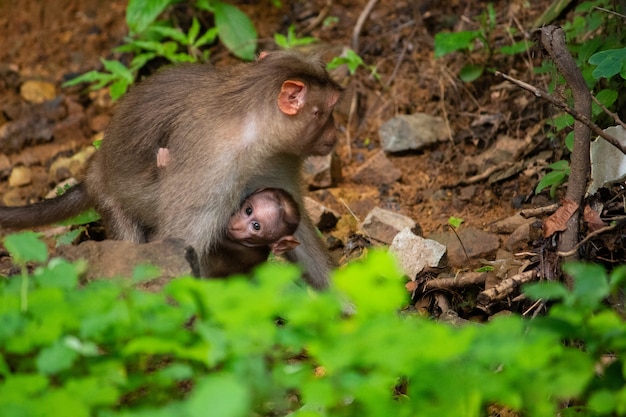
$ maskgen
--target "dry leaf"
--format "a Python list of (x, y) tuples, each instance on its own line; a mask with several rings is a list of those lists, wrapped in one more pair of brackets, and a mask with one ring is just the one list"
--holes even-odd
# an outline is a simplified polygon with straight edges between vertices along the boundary
[(586, 223), (588, 228), (591, 233), (602, 228), (607, 225), (601, 218), (599, 213), (590, 207), (590, 205), (586, 205), (584, 209), (583, 218), (584, 222)]
[(545, 221), (543, 226), (544, 236), (546, 238), (551, 236), (557, 232), (566, 230), (567, 226), (567, 222), (578, 208), (578, 204), (568, 199), (563, 199), (559, 208)]
[(405, 286), (405, 289), (406, 287), (407, 291), (412, 292), (416, 290), (418, 286), (418, 283), (415, 281), (409, 281)]

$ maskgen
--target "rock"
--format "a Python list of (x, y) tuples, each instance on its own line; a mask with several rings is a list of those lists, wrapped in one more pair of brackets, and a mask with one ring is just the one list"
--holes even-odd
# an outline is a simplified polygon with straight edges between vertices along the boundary
[(87, 162), (95, 152), (95, 148), (92, 146), (88, 146), (71, 157), (59, 157), (50, 165), (48, 181), (51, 183), (57, 183), (71, 177), (75, 177), (84, 172), (85, 167)]
[(304, 197), (304, 205), (306, 211), (317, 228), (321, 231), (327, 231), (333, 229), (336, 225), (340, 216), (340, 215), (324, 205), (309, 197)]
[(401, 171), (392, 164), (383, 151), (379, 151), (362, 165), (357, 170), (352, 178), (354, 182), (372, 185), (381, 185), (390, 184), (401, 179)]
[(107, 114), (99, 114), (89, 119), (89, 126), (91, 130), (95, 132), (99, 132), (104, 131), (104, 130), (108, 125), (110, 121), (110, 116)]
[(76, 142), (84, 142), (86, 138), (82, 128), (85, 120), (85, 113), (74, 113), (55, 124), (53, 130), (53, 134), (57, 142), (67, 142), (71, 141)]
[(527, 247), (530, 240), (530, 231), (531, 223), (526, 223), (520, 225), (514, 232), (510, 234), (506, 241), (505, 246), (506, 250), (514, 252), (519, 251)]
[(433, 240), (423, 238), (414, 234), (408, 227), (398, 233), (393, 240), (391, 245), (389, 251), (395, 255), (399, 262), (402, 270), (410, 279), (415, 279), (416, 275), (423, 271), (426, 266), (434, 268), (439, 266), (446, 253), (446, 247)]
[(303, 176), (304, 181), (311, 189), (329, 188), (341, 180), (341, 164), (340, 160), (336, 154), (332, 153), (325, 156), (311, 156), (304, 161)]
[(416, 222), (410, 218), (401, 214), (391, 211), (375, 207), (366, 217), (361, 226), (363, 230), (367, 233), (369, 237), (386, 244), (391, 244), (395, 236), (402, 230), (406, 228), (412, 228), (416, 226)]
[[(470, 227), (466, 227), (457, 232), (458, 238), (453, 232), (437, 233), (428, 237), (437, 241), (447, 247), (449, 262), (454, 267), (467, 267), (468, 257), (471, 259), (485, 257), (495, 253), (500, 247), (500, 240), (498, 236), (494, 234)], [(463, 248), (459, 242), (459, 238), (463, 244)], [(464, 246), (465, 252), (463, 250)]]
[(418, 150), (426, 146), (448, 138), (450, 134), (446, 125), (443, 119), (439, 117), (435, 117), (422, 113), (416, 113), (414, 114), (397, 116), (384, 123), (379, 129), (379, 134), (384, 151), (389, 152), (399, 152), (411, 150)]
[[(55, 252), (55, 256), (59, 256), (72, 261), (83, 259), (87, 261), (88, 267), (84, 277), (86, 282), (104, 278), (123, 277), (132, 277), (133, 271), (136, 266), (142, 264), (148, 264), (156, 266), (160, 269), (161, 275), (143, 286), (152, 289), (163, 285), (175, 277), (191, 275), (198, 276), (198, 262), (196, 252), (181, 239), (167, 239), (141, 244), (118, 240), (86, 241), (76, 246), (66, 245), (58, 247)], [(154, 281), (154, 285), (150, 285)]]
[(518, 213), (514, 215), (491, 224), (490, 231), (497, 233), (505, 234), (509, 234), (514, 232), (518, 228), (522, 225), (527, 224), (531, 224), (537, 219), (533, 217), (529, 218), (524, 218)]
[(32, 183), (32, 172), (29, 167), (24, 166), (20, 165), (15, 167), (14, 167), (9, 177), (8, 183), (10, 187), (17, 187), (26, 185)]
[(30, 80), (23, 83), (20, 88), (20, 94), (23, 99), (31, 103), (38, 104), (56, 98), (56, 88), (54, 84), (48, 82), (35, 80)]

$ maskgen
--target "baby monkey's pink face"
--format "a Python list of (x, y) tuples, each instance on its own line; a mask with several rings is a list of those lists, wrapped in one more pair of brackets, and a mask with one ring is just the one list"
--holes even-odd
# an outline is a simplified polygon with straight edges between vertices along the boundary
[(227, 234), (230, 239), (236, 241), (245, 246), (252, 247), (268, 245), (276, 241), (286, 233), (286, 226), (282, 220), (281, 215), (281, 209), (277, 202), (262, 191), (248, 197), (244, 202), (241, 207), (231, 218), (229, 222)]

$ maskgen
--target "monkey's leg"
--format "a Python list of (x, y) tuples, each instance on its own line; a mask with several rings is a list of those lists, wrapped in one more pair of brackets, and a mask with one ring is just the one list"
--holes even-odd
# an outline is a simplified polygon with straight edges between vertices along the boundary
[(147, 233), (144, 227), (139, 222), (135, 220), (123, 210), (118, 204), (110, 200), (101, 203), (98, 210), (103, 219), (107, 233), (107, 237), (111, 239), (122, 240), (126, 240), (138, 243), (143, 243), (147, 241)]

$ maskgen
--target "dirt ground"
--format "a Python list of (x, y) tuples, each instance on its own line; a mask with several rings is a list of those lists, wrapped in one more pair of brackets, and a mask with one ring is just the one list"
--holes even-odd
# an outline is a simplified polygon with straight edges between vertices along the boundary
[[(536, 197), (532, 192), (546, 165), (559, 157), (560, 147), (549, 140), (546, 124), (554, 111), (537, 99), (489, 73), (469, 85), (459, 80), (458, 71), (467, 61), (476, 62), (543, 87), (548, 79), (534, 74), (531, 67), (540, 65), (542, 57), (535, 53), (505, 58), (490, 58), (479, 48), (469, 54), (453, 54), (435, 60), (433, 53), (434, 35), (443, 30), (477, 30), (476, 17), (486, 10), (488, 1), (448, 1), (445, 8), (437, 1), (378, 1), (357, 34), (354, 29), (367, 1), (363, 0), (318, 1), (284, 1), (279, 9), (266, 0), (233, 2), (253, 18), (259, 35), (261, 49), (273, 49), (273, 33), (285, 33), (293, 23), (301, 35), (315, 36), (335, 50), (353, 46), (354, 38), (358, 40), (357, 51), (366, 63), (375, 67), (381, 79), (376, 81), (364, 68), (345, 80), (347, 93), (336, 113), (341, 134), (337, 151), (342, 165), (342, 179), (329, 191), (341, 204), (338, 208), (344, 215), (347, 206), (361, 221), (374, 206), (402, 213), (417, 221), (425, 237), (448, 230), (447, 223), (451, 216), (464, 219), (463, 226), (491, 232), (493, 224), (526, 208), (552, 203), (545, 192)], [(101, 68), (100, 57), (119, 58), (110, 50), (121, 44), (126, 33), (124, 18), (125, 1), (67, 0), (52, 2), (21, 0), (19, 8), (3, 3), (0, 7), (0, 125), (22, 119), (22, 129), (35, 131), (16, 136), (15, 143), (4, 146), (0, 164), (0, 192), (6, 205), (25, 204), (42, 198), (73, 173), (49, 170), (56, 159), (72, 155), (88, 146), (103, 130), (115, 106), (105, 92), (87, 92), (78, 88), (60, 88), (63, 82), (83, 72)], [(378, 128), (393, 116), (417, 112), (441, 117), (452, 132), (449, 138), (424, 150), (387, 156), (402, 173), (400, 181), (384, 185), (359, 185), (351, 177), (380, 147)], [(490, 38), (495, 45), (508, 42), (508, 27), (527, 31), (549, 2), (545, 0), (495, 2), (498, 23)], [(54, 84), (57, 104), (51, 108), (26, 101), (20, 91), (24, 82), (35, 80)], [(516, 147), (508, 166), (517, 164), (517, 169), (493, 171), (502, 175), (473, 178), (504, 162), (492, 154), (502, 142)], [(31, 179), (22, 185), (8, 184), (14, 166), (30, 167)], [(212, 61), (218, 66), (234, 61), (220, 44), (212, 47)], [(315, 25), (308, 30), (320, 13), (339, 18), (331, 26)], [(358, 229), (329, 231), (346, 242)], [(31, 122), (42, 118), (49, 121), (34, 129)], [(485, 260), (473, 259), (471, 265), (481, 265)], [(509, 236), (500, 232), (499, 239), (504, 243)], [(497, 259), (494, 252), (488, 261)]]

